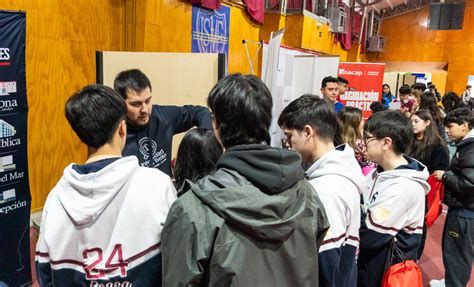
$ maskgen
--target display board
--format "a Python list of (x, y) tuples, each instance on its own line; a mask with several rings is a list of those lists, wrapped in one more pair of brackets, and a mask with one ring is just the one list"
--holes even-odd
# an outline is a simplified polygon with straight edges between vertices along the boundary
[[(97, 82), (112, 87), (114, 79), (119, 72), (129, 69), (139, 69), (145, 73), (150, 79), (152, 86), (152, 104), (167, 105), (199, 105), (206, 106), (206, 100), (209, 93), (212, 88), (225, 73), (225, 55), (221, 54), (203, 53), (167, 53), (145, 52), (122, 52), (102, 51), (96, 53)], [(183, 134), (173, 137), (173, 158), (175, 158), (177, 150), (183, 136)]]
[(379, 63), (359, 63), (361, 62), (353, 63), (345, 62), (343, 63), (339, 63), (339, 67), (338, 76), (346, 78), (349, 82), (347, 91), (343, 94), (340, 95), (340, 100), (344, 105), (356, 107), (362, 110), (364, 119), (366, 119), (371, 116), (370, 104), (381, 100), (382, 93), (381, 91), (383, 83), (384, 72), (385, 64)]
[(390, 85), (392, 95), (393, 95), (398, 98), (399, 98), (398, 92), (399, 88), (403, 85), (407, 85), (411, 86), (416, 83), (417, 77), (408, 72), (385, 72), (384, 75), (383, 79), (383, 83), (386, 83)]
[[(322, 79), (327, 76), (337, 76), (339, 60), (339, 56), (324, 56), (306, 51), (287, 47), (280, 47), (279, 49), (277, 69), (275, 69), (276, 73), (273, 77), (274, 78), (272, 92), (273, 103), (272, 122), (270, 129), (271, 145), (275, 147), (281, 147), (281, 140), (285, 138), (283, 132), (280, 128), (277, 123), (278, 118), (282, 111), (290, 102), (306, 93), (310, 93), (322, 97), (320, 90)], [(268, 70), (267, 66), (268, 59), (272, 57), (269, 51), (269, 46), (265, 44), (263, 48), (263, 54), (262, 79), (266, 77), (265, 71)]]

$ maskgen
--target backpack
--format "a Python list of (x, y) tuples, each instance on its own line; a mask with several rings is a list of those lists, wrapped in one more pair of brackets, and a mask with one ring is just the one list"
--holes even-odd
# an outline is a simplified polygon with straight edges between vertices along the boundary
[[(394, 237), (391, 242), (391, 243), (387, 259), (385, 265), (387, 267), (385, 272), (381, 283), (381, 287), (422, 287), (422, 274), (420, 268), (414, 260), (405, 260), (403, 253), (396, 245), (396, 238)], [(392, 264), (397, 259), (403, 260), (400, 263)]]

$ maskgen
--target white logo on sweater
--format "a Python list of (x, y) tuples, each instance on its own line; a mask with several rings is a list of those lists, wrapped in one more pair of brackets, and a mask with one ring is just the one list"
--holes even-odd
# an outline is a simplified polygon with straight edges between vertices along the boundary
[(153, 140), (147, 137), (145, 137), (139, 140), (139, 150), (140, 152), (143, 156), (144, 161), (140, 164), (141, 166), (150, 167), (157, 167), (164, 163), (166, 160), (167, 155), (162, 148), (160, 151), (157, 151), (157, 143)]

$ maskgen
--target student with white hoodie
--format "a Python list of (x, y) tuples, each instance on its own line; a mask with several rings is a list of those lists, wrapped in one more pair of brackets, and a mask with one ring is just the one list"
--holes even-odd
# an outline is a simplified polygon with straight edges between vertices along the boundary
[[(358, 286), (380, 286), (391, 244), (395, 241), (395, 245), (403, 254), (406, 260), (416, 260), (419, 247), (421, 242), (425, 205), (425, 195), (430, 189), (426, 181), (429, 175), (427, 167), (414, 159), (405, 156), (404, 153), (410, 144), (413, 134), (411, 126), (407, 118), (398, 111), (387, 110), (375, 114), (366, 121), (364, 128), (364, 139), (367, 149), (368, 159), (375, 162), (380, 166), (367, 176), (367, 183), (363, 193), (363, 204), (362, 221), (360, 231), (360, 251), (358, 259)], [(401, 262), (400, 258), (396, 258), (390, 263), (395, 264)]]
[(161, 265), (160, 242), (161, 230), (169, 209), (176, 197), (176, 192), (170, 178), (159, 170), (139, 166), (137, 157), (121, 157), (121, 153), (126, 141), (126, 116), (127, 110), (124, 100), (111, 88), (99, 85), (90, 85), (70, 97), (66, 104), (66, 117), (74, 131), (88, 147), (88, 160), (83, 164), (71, 164), (65, 168), (62, 178), (49, 194), (44, 207), (39, 240), (37, 244), (36, 255), (37, 274), (40, 286), (161, 286)]
[(338, 122), (333, 106), (327, 101), (308, 94), (291, 102), (283, 111), (278, 121), (289, 141), (291, 148), (297, 150), (305, 163), (310, 164), (306, 174), (310, 182), (320, 197), (329, 219), (330, 227), (323, 240), (319, 253), (320, 286), (355, 286), (357, 281), (357, 269), (356, 260), (359, 243), (360, 209), (360, 194), (364, 178), (359, 165), (355, 159), (354, 150), (347, 144), (334, 146)]

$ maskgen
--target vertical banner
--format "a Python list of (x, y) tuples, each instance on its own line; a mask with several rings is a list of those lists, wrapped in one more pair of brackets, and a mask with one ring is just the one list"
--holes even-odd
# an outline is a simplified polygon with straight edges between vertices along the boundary
[(349, 83), (347, 91), (342, 95), (340, 95), (340, 100), (344, 105), (356, 107), (362, 110), (364, 119), (368, 118), (371, 114), (370, 105), (372, 102), (381, 101), (381, 93), (383, 82), (385, 64), (375, 63), (349, 63), (339, 62), (338, 76), (347, 79)]
[(228, 53), (229, 41), (230, 13), (230, 7), (222, 6), (217, 10), (208, 10), (195, 5), (193, 5), (192, 12), (192, 53), (214, 53), (225, 54), (226, 71), (225, 74), (227, 74)]
[(25, 12), (18, 12), (0, 11), (0, 286), (26, 286), (30, 284), (31, 280), (29, 241), (29, 220), (31, 199), (28, 178), (27, 151), (27, 114), (28, 110), (26, 90), (25, 51), (26, 17)]
[[(273, 99), (272, 118), (270, 129), (271, 145), (275, 147), (281, 147), (282, 143), (281, 140), (283, 136), (282, 132), (277, 123), (278, 116), (284, 108), (283, 104), (284, 100), (284, 88), (278, 85), (278, 79), (280, 50), (280, 46), (285, 30), (284, 28), (271, 33), (268, 47), (264, 46), (263, 54), (262, 75), (262, 80), (270, 90)], [(286, 69), (282, 69), (279, 71), (283, 71)]]

